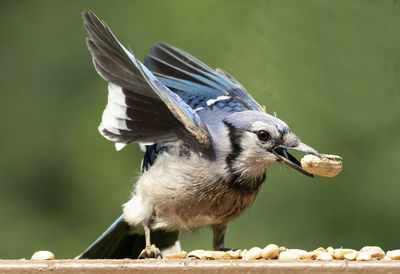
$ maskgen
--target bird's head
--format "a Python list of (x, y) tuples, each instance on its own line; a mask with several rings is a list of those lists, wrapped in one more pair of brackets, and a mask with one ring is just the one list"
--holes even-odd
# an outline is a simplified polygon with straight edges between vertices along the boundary
[(285, 122), (271, 115), (258, 111), (245, 111), (233, 113), (224, 119), (224, 123), (228, 128), (232, 151), (227, 158), (227, 163), (230, 169), (239, 173), (258, 173), (263, 172), (267, 166), (275, 162), (279, 162), (297, 170), (308, 176), (313, 176), (302, 168), (300, 162), (286, 150), (296, 150), (305, 153), (320, 156), (317, 151), (301, 142), (299, 138), (293, 133)]

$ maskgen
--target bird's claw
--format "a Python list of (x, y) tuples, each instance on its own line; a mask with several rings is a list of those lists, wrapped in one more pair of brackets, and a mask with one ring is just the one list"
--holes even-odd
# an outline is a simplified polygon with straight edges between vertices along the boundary
[(146, 259), (153, 258), (155, 259), (162, 258), (162, 256), (160, 251), (154, 244), (150, 246), (146, 246), (141, 252), (138, 258), (139, 259)]

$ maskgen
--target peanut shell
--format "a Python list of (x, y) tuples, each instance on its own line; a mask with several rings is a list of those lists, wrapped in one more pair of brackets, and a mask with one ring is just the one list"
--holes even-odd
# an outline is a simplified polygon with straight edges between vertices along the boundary
[(252, 247), (254, 248), (249, 249), (243, 257), (244, 260), (252, 260), (256, 259), (261, 258), (262, 254), (262, 252), (261, 248), (257, 247)]
[(371, 255), (371, 258), (382, 259), (385, 257), (385, 253), (380, 247), (376, 246), (365, 246), (360, 250), (360, 254), (361, 252), (365, 252)]
[(238, 259), (242, 257), (240, 256), (242, 251), (241, 249), (236, 249), (238, 250), (231, 250), (227, 251), (228, 256), (232, 259)]
[(355, 252), (357, 251), (353, 249), (342, 248), (338, 248), (340, 249), (334, 249), (333, 256), (333, 258), (343, 260), (345, 258), (344, 255)]
[(167, 259), (183, 259), (187, 256), (187, 252), (185, 251), (183, 251), (178, 253), (166, 254), (165, 257)]
[(372, 260), (372, 257), (370, 253), (366, 252), (359, 252), (359, 253), (356, 258), (357, 261), (368, 261)]
[(281, 252), (278, 259), (281, 260), (287, 261), (290, 260), (299, 260), (301, 259), (301, 255), (299, 253), (291, 251), (292, 250), (288, 250)]
[(332, 255), (327, 252), (322, 251), (318, 250), (317, 250), (310, 252), (311, 254), (310, 259), (316, 260), (320, 260), (327, 261), (333, 260), (333, 259)]
[(54, 260), (55, 258), (54, 254), (52, 252), (48, 251), (37, 251), (32, 255), (31, 260)]
[(342, 159), (340, 156), (334, 155), (321, 154), (321, 157), (315, 156), (316, 155), (306, 154), (301, 160), (301, 165), (304, 170), (312, 174), (327, 177), (332, 177), (336, 176), (341, 172), (342, 168)]
[(393, 260), (400, 260), (400, 249), (396, 250), (387, 251), (386, 255), (388, 255), (386, 256)]
[(262, 250), (262, 258), (265, 259), (273, 259), (277, 257), (279, 253), (279, 247), (277, 245), (273, 244), (269, 244), (263, 249)]
[(347, 260), (351, 261), (356, 260), (357, 257), (359, 253), (358, 251), (353, 251), (355, 252), (348, 253), (344, 255), (344, 258)]

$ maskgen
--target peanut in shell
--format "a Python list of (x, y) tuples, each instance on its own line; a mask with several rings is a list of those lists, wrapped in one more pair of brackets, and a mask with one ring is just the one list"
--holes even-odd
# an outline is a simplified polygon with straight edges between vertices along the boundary
[(321, 154), (321, 157), (315, 156), (316, 155), (306, 154), (301, 160), (301, 165), (303, 169), (309, 173), (316, 175), (327, 177), (335, 177), (341, 172), (342, 168), (342, 157), (335, 155)]
[(53, 253), (49, 251), (41, 250), (42, 251), (37, 251), (32, 255), (31, 260), (54, 260), (55, 258), (54, 254)]

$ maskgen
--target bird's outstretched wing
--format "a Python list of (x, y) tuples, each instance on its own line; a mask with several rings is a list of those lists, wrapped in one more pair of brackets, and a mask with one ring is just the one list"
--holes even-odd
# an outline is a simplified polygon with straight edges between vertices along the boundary
[(162, 42), (159, 42), (152, 47), (150, 54), (145, 57), (144, 64), (162, 83), (175, 92), (188, 104), (194, 109), (207, 107), (211, 105), (210, 102), (217, 102), (214, 100), (232, 100), (243, 103), (246, 110), (258, 110), (263, 111), (263, 109), (251, 96), (238, 81), (226, 72), (220, 69), (213, 70), (202, 62), (182, 50)]
[(206, 149), (210, 147), (210, 136), (206, 126), (193, 109), (155, 77), (144, 65), (137, 60), (133, 53), (124, 48), (112, 33), (110, 29), (90, 11), (83, 13), (84, 24), (90, 36), (86, 41), (93, 58), (94, 65), (98, 73), (109, 82), (108, 91), (108, 103), (103, 115), (99, 130), (104, 137), (119, 144), (117, 148), (132, 142), (140, 142), (149, 143), (174, 140), (180, 138), (189, 138), (196, 141), (200, 146)]

